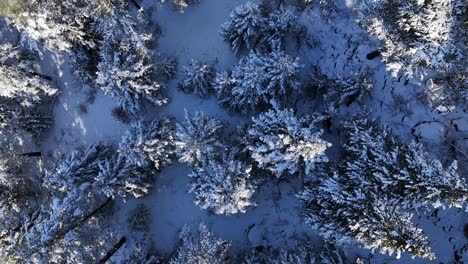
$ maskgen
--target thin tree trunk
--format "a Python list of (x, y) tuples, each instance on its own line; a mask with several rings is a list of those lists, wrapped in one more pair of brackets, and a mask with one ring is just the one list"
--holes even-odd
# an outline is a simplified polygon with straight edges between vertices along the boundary
[(371, 60), (377, 57), (381, 54), (379, 50), (374, 50), (376, 51), (373, 51), (367, 54), (366, 57), (369, 60)]
[(117, 242), (119, 243), (115, 244), (111, 250), (107, 252), (105, 256), (97, 263), (102, 264), (103, 264), (107, 262), (123, 245), (126, 241), (126, 237), (124, 236)]
[(128, 0), (133, 3), (133, 4), (138, 10), (138, 11), (142, 12), (144, 11), (143, 9), (138, 2), (135, 1), (137, 0)]
[(21, 154), (21, 156), (30, 157), (41, 157), (42, 155), (42, 153), (40, 152), (27, 152), (29, 153), (25, 153)]

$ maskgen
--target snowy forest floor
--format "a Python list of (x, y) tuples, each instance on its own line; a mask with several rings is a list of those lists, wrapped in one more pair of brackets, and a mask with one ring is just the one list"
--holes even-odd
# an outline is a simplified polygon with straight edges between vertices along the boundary
[[(192, 195), (187, 192), (189, 168), (177, 161), (157, 176), (152, 194), (140, 200), (119, 201), (117, 205), (121, 217), (116, 218), (124, 226), (125, 214), (141, 202), (150, 208), (153, 222), (150, 230), (155, 249), (161, 254), (168, 255), (175, 249), (177, 233), (183, 225), (197, 221), (206, 222), (217, 236), (231, 242), (233, 251), (261, 245), (267, 245), (277, 248), (293, 245), (295, 241), (307, 235), (320, 243), (320, 239), (304, 224), (300, 214), (300, 202), (294, 197), (301, 189), (301, 179), (291, 179), (284, 181), (273, 180), (259, 189), (254, 199), (258, 206), (248, 209), (246, 213), (229, 216), (211, 214), (195, 205)], [(365, 55), (376, 48), (376, 41), (356, 25), (344, 0), (339, 0), (337, 14), (328, 21), (324, 20), (317, 8), (306, 8), (299, 19), (308, 29), (308, 33), (321, 43), (316, 48), (302, 47), (298, 51), (291, 48), (291, 54), (301, 58), (304, 80), (310, 77), (311, 68), (315, 65), (324, 73), (346, 76), (355, 71), (368, 67), (375, 73), (375, 87), (371, 98), (365, 103), (370, 112), (383, 123), (393, 128), (397, 134), (409, 140), (416, 139), (415, 134), (423, 141), (431, 155), (446, 158), (446, 150), (440, 145), (447, 129), (455, 121), (462, 132), (468, 134), (468, 114), (460, 112), (453, 112), (446, 115), (428, 110), (424, 104), (417, 100), (410, 101), (402, 105), (394, 100), (394, 94), (400, 94), (412, 99), (422, 91), (410, 82), (406, 85), (391, 77), (379, 59), (367, 60)], [(147, 119), (169, 116), (175, 117), (176, 123), (184, 119), (184, 109), (191, 111), (200, 110), (219, 119), (226, 121), (233, 127), (250, 118), (227, 112), (218, 105), (214, 97), (202, 99), (179, 91), (177, 85), (181, 77), (181, 68), (193, 59), (204, 61), (216, 61), (216, 70), (224, 70), (236, 64), (238, 60), (218, 32), (220, 25), (228, 18), (230, 10), (247, 1), (243, 0), (203, 0), (180, 14), (167, 5), (161, 5), (151, 0), (145, 0), (142, 5), (163, 31), (158, 41), (158, 51), (162, 54), (177, 56), (179, 66), (178, 78), (169, 82), (166, 89), (171, 103), (148, 113)], [(80, 84), (72, 75), (65, 59), (46, 53), (46, 61), (53, 61), (59, 68), (51, 69), (45, 62), (42, 66), (43, 72), (59, 76), (62, 93), (54, 108), (55, 125), (48, 137), (42, 144), (42, 152), (54, 156), (69, 152), (76, 147), (98, 142), (118, 143), (127, 126), (117, 122), (110, 113), (116, 105), (111, 98), (98, 91), (94, 95), (90, 88), (80, 88)], [(467, 220), (466, 214), (458, 209), (440, 210), (438, 216), (414, 216), (416, 222), (430, 239), (434, 251), (438, 258), (435, 263), (452, 263), (456, 251), (467, 258), (466, 239), (463, 235), (463, 225)], [(399, 261), (392, 257), (376, 254), (372, 259), (372, 263), (433, 263), (428, 261), (413, 260), (406, 254)], [(371, 252), (350, 247), (351, 253), (366, 256)], [(302, 112), (314, 112), (314, 103), (309, 103), (310, 109), (297, 109)]]

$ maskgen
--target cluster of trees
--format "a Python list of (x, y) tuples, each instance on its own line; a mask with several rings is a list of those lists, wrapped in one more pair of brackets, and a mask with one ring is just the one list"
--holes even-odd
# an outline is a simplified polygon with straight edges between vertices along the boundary
[(304, 28), (297, 23), (297, 18), (292, 11), (288, 10), (282, 5), (276, 8), (266, 0), (259, 4), (248, 2), (231, 12), (229, 20), (221, 26), (220, 34), (229, 43), (236, 54), (248, 53), (240, 59), (239, 63), (230, 70), (216, 73), (212, 64), (202, 63), (195, 61), (185, 68), (185, 77), (179, 86), (184, 92), (191, 93), (201, 96), (206, 96), (214, 91), (220, 104), (232, 111), (238, 111), (245, 114), (259, 110), (265, 110), (276, 104), (280, 104), (287, 100), (289, 95), (300, 91), (299, 71), (302, 66), (297, 58), (293, 58), (284, 52), (286, 38), (291, 35), (304, 34)]
[(466, 104), (467, 95), (466, 88), (466, 48), (466, 19), (467, 11), (463, 2), (459, 0), (413, 1), (390, 0), (380, 1), (360, 0), (354, 2), (354, 8), (356, 12), (358, 21), (373, 35), (379, 38), (383, 43), (383, 47), (380, 51), (387, 68), (393, 75), (404, 75), (409, 78), (425, 79), (431, 79), (438, 84), (436, 88), (428, 92), (441, 103), (445, 102)]
[(121, 109), (132, 116), (136, 116), (144, 109), (144, 105), (148, 103), (158, 106), (166, 103), (167, 99), (162, 95), (161, 91), (163, 84), (154, 80), (153, 75), (173, 73), (173, 64), (161, 63), (155, 63), (160, 55), (150, 48), (151, 35), (143, 30), (149, 28), (143, 14), (132, 7), (140, 8), (136, 1), (112, 0), (77, 0), (55, 1), (36, 1), (26, 4), (21, 12), (9, 18), (10, 22), (22, 33), (23, 46), (32, 51), (39, 52), (44, 48), (58, 52), (67, 53), (73, 65), (75, 73), (86, 83), (101, 89), (107, 94), (116, 99)]
[[(126, 240), (111, 222), (111, 217), (103, 215), (113, 199), (120, 198), (141, 197), (148, 194), (152, 186), (152, 176), (169, 163), (174, 152), (173, 137), (173, 128), (168, 118), (148, 123), (135, 123), (124, 136), (118, 149), (102, 144), (94, 144), (89, 147), (75, 150), (69, 155), (60, 159), (42, 174), (42, 180), (26, 181), (29, 177), (23, 177), (27, 157), (20, 154), (13, 154), (14, 161), (5, 155), (1, 155), (3, 184), (1, 186), (10, 192), (1, 199), (2, 216), (5, 220), (0, 238), (1, 248), (0, 256), (12, 262), (28, 259), (36, 262), (51, 263), (74, 262), (94, 262), (107, 258), (109, 251)], [(30, 182), (31, 188), (18, 188)], [(12, 179), (19, 179), (16, 183)]]
[(50, 110), (47, 106), (54, 100), (59, 93), (58, 89), (54, 87), (51, 77), (38, 73), (34, 68), (34, 61), (28, 52), (18, 47), (14, 46), (10, 43), (0, 45), (0, 85), (1, 89), (0, 96), (0, 130), (7, 133), (29, 134), (34, 137), (38, 137), (48, 128), (52, 125), (52, 118)]
[(218, 214), (233, 214), (246, 211), (246, 207), (255, 205), (252, 199), (256, 186), (254, 175), (255, 171), (263, 170), (262, 175), (273, 175), (279, 178), (308, 173), (319, 163), (326, 162), (325, 150), (332, 145), (320, 138), (322, 131), (317, 129), (318, 121), (309, 117), (297, 118), (291, 110), (271, 110), (253, 118), (251, 124), (239, 128), (236, 136), (228, 138), (223, 136), (225, 128), (221, 122), (200, 112), (196, 112), (192, 117), (187, 112), (185, 122), (178, 124), (175, 135), (176, 153), (180, 161), (186, 163), (192, 167), (191, 180), (189, 191), (195, 194), (197, 203), (201, 208), (211, 210)]
[(347, 263), (363, 263), (363, 259), (358, 258), (353, 262), (344, 251), (331, 245), (327, 244), (322, 247), (318, 247), (310, 243), (310, 241), (304, 241), (298, 240), (295, 247), (284, 248), (278, 251), (273, 250), (267, 247), (260, 247), (254, 248), (234, 257), (229, 256), (228, 251), (230, 247), (229, 243), (217, 237), (209, 228), (205, 223), (194, 223), (196, 224), (186, 225), (179, 234), (179, 245), (174, 256), (168, 262), (172, 264), (180, 264), (185, 263), (189, 264), (230, 263), (241, 263), (245, 264), (264, 263), (282, 264), (291, 263), (303, 264), (308, 263), (313, 264), (317, 263), (326, 264)]
[(280, 103), (288, 98), (289, 94), (299, 92), (301, 85), (299, 81), (299, 71), (302, 66), (297, 58), (293, 58), (284, 52), (286, 37), (293, 34), (297, 35), (304, 32), (303, 27), (297, 23), (297, 18), (293, 13), (282, 6), (275, 8), (266, 0), (259, 4), (249, 2), (236, 8), (230, 15), (229, 20), (221, 26), (220, 34), (229, 43), (236, 55), (247, 49), (248, 54), (241, 59), (238, 64), (228, 71), (217, 73), (213, 86), (221, 104), (229, 109), (246, 113), (256, 110), (267, 109), (276, 103)]
[(218, 97), (220, 104), (233, 111), (237, 111), (246, 114), (257, 110), (268, 109), (274, 105), (283, 103), (287, 100), (289, 95), (300, 92), (301, 85), (299, 78), (299, 70), (301, 66), (298, 58), (293, 58), (282, 51), (276, 51), (266, 54), (259, 54), (253, 51), (240, 60), (238, 65), (234, 66), (230, 71), (218, 73), (214, 81), (214, 89)]
[(223, 136), (224, 125), (219, 121), (200, 112), (197, 112), (192, 116), (186, 112), (185, 122), (177, 124), (175, 135), (175, 139), (176, 153), (180, 161), (186, 163), (192, 168), (192, 172), (189, 176), (191, 180), (189, 188), (189, 192), (194, 193), (196, 198), (195, 203), (204, 209), (207, 209), (218, 214), (233, 214), (241, 212), (245, 212), (247, 207), (255, 204), (251, 201), (254, 191), (254, 187), (250, 181), (251, 175), (251, 166), (238, 157), (241, 151), (233, 147), (234, 142), (228, 142)]
[(230, 45), (235, 53), (238, 54), (243, 51), (256, 49), (268, 52), (269, 51), (283, 49), (285, 44), (285, 38), (290, 34), (299, 34), (304, 28), (297, 23), (297, 18), (292, 11), (286, 9), (282, 6), (275, 8), (266, 1), (261, 2), (263, 3), (257, 4), (250, 2), (235, 8), (231, 13), (228, 21), (221, 26), (220, 34)]
[(379, 250), (390, 255), (394, 253), (399, 257), (401, 253), (406, 252), (415, 257), (434, 259), (435, 257), (430, 248), (429, 242), (421, 230), (413, 225), (411, 212), (417, 212), (429, 207), (464, 207), (468, 198), (468, 184), (457, 172), (456, 162), (446, 168), (437, 160), (432, 159), (423, 150), (421, 145), (414, 143), (406, 144), (394, 136), (389, 128), (380, 126), (364, 117), (344, 121), (342, 129), (345, 139), (343, 159), (318, 168), (314, 173), (316, 177), (308, 179), (303, 191), (298, 197), (303, 201), (306, 222), (317, 230), (328, 240), (340, 243), (357, 242), (367, 248)]

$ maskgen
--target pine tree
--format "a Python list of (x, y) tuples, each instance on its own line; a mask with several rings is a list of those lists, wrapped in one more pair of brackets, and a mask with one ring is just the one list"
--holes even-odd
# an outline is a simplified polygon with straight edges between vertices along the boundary
[(291, 11), (286, 9), (282, 6), (277, 9), (269, 13), (265, 20), (264, 30), (261, 35), (262, 35), (259, 42), (261, 46), (264, 46), (264, 49), (270, 51), (275, 50), (284, 49), (285, 45), (285, 39), (290, 33), (299, 34), (304, 30), (298, 23), (298, 19), (296, 15)]
[(429, 206), (463, 207), (468, 195), (466, 183), (456, 172), (455, 165), (445, 170), (438, 161), (430, 159), (420, 146), (413, 143), (405, 144), (397, 140), (388, 128), (382, 128), (364, 118), (349, 120), (343, 124), (346, 139), (345, 152), (341, 161), (317, 169), (317, 180), (309, 180), (304, 191), (299, 196), (304, 203), (306, 222), (316, 229), (328, 240), (338, 241), (342, 243), (356, 241), (370, 249), (378, 249), (385, 254), (397, 253), (397, 257), (403, 252), (407, 252), (413, 256), (435, 259), (427, 239), (420, 230), (412, 225), (412, 211)]
[(171, 163), (171, 160), (174, 153), (174, 136), (173, 127), (169, 119), (161, 119), (161, 120), (150, 122), (140, 122), (133, 124), (123, 137), (118, 150), (119, 154), (125, 157), (127, 163), (146, 169), (154, 166), (157, 170), (161, 170), (165, 166)]
[(254, 193), (254, 188), (249, 182), (251, 167), (242, 162), (235, 160), (227, 155), (224, 155), (222, 159), (218, 160), (212, 159), (202, 160), (200, 165), (194, 168), (192, 172), (189, 176), (191, 180), (189, 192), (194, 193), (196, 197), (195, 203), (203, 209), (207, 209), (217, 214), (228, 214), (245, 213), (247, 207), (255, 205), (251, 200)]
[(275, 10), (270, 10), (268, 4), (262, 3), (261, 5), (253, 3), (249, 1), (243, 5), (236, 7), (230, 14), (229, 20), (221, 26), (220, 33), (224, 40), (229, 43), (234, 53), (238, 54), (244, 50), (248, 50), (259, 49), (268, 52), (284, 48), (285, 40), (286, 36), (291, 33), (299, 34), (304, 29), (297, 23), (297, 17), (290, 11), (281, 6)]
[(250, 1), (245, 4), (237, 7), (230, 13), (229, 20), (221, 26), (220, 34), (231, 46), (233, 51), (237, 54), (244, 49), (253, 49), (257, 42), (265, 25), (264, 18), (260, 16), (260, 11), (257, 4), (254, 4)]
[(325, 94), (324, 96), (324, 100), (327, 105), (326, 111), (330, 113), (335, 113), (342, 107), (346, 106), (347, 107), (356, 102), (356, 103), (361, 104), (366, 98), (370, 97), (373, 88), (373, 84), (369, 71), (365, 71), (358, 73), (351, 73), (351, 76), (345, 78), (341, 76), (335, 79), (329, 79), (325, 76), (321, 75), (313, 77), (320, 79), (313, 82), (319, 89), (323, 89)]
[(104, 161), (99, 163), (99, 172), (94, 179), (94, 183), (105, 196), (113, 198), (120, 197), (132, 197), (139, 198), (146, 195), (150, 192), (152, 186), (151, 181), (151, 174), (147, 171), (145, 171), (138, 167), (126, 162), (125, 158), (120, 155), (115, 155)]
[(0, 85), (1, 89), (0, 96), (0, 129), (11, 132), (23, 131), (37, 137), (45, 130), (52, 125), (52, 117), (37, 108), (45, 105), (53, 100), (59, 93), (58, 89), (52, 87), (47, 77), (34, 71), (32, 67), (32, 62), (28, 56), (18, 48), (10, 44), (2, 44), (0, 50)]
[(26, 157), (22, 155), (23, 149), (17, 140), (5, 139), (1, 141), (0, 150), (0, 259), (9, 259), (14, 253), (16, 249), (14, 243), (21, 234), (21, 229), (24, 224), (32, 213), (37, 209), (41, 201), (41, 186), (34, 178), (30, 176), (29, 163)]
[(185, 226), (179, 234), (180, 246), (175, 257), (171, 258), (169, 262), (171, 264), (220, 264), (228, 262), (228, 250), (230, 245), (227, 242), (215, 237), (215, 236), (208, 228), (205, 224), (202, 223)]
[(100, 234), (107, 235), (103, 226), (97, 229), (101, 232), (88, 233), (84, 236), (80, 236), (93, 225), (97, 225), (94, 222), (99, 211), (103, 206), (107, 205), (109, 200), (103, 203), (99, 207), (101, 200), (97, 192), (93, 191), (90, 185), (85, 184), (72, 189), (63, 196), (63, 198), (53, 197), (51, 203), (44, 203), (25, 224), (21, 231), (22, 234), (16, 239), (14, 246), (15, 247), (14, 256), (20, 259), (27, 259), (34, 263), (59, 263), (73, 261), (83, 261), (90, 258), (92, 251), (98, 251), (101, 247), (97, 245), (93, 238), (99, 237), (101, 246), (105, 246), (106, 241), (110, 241), (109, 233), (105, 240)]
[(198, 96), (205, 97), (211, 92), (212, 88), (212, 83), (215, 73), (213, 65), (208, 64), (199, 62), (193, 59), (190, 64), (184, 67), (185, 76), (183, 80), (179, 85), (179, 89), (180, 89), (186, 93), (193, 93)]
[(320, 263), (316, 261), (315, 253), (313, 249), (310, 245), (299, 245), (292, 248), (282, 248), (277, 257), (270, 256), (268, 262), (275, 264), (282, 264), (286, 263), (293, 264), (313, 264)]
[(468, 197), (468, 186), (464, 179), (458, 175), (456, 161), (447, 168), (443, 167), (439, 160), (432, 159), (424, 151), (421, 145), (413, 142), (406, 144), (399, 141), (387, 127), (381, 128), (365, 118), (343, 123), (350, 141), (346, 145), (346, 161), (344, 169), (345, 173), (353, 175), (367, 173), (361, 176), (373, 182), (374, 188), (390, 191), (394, 197), (400, 200), (400, 204), (406, 208), (417, 208), (429, 205), (436, 207), (463, 207)]
[(160, 56), (156, 64), (155, 69), (156, 73), (165, 78), (168, 80), (172, 79), (176, 76), (177, 72), (177, 62), (176, 58), (168, 56)]
[(225, 150), (226, 148), (225, 144), (222, 142), (221, 137), (223, 130), (223, 126), (220, 121), (207, 116), (201, 112), (195, 112), (191, 117), (186, 109), (185, 114), (185, 121), (176, 125), (175, 141), (176, 153), (180, 161), (191, 165), (195, 165), (201, 160), (214, 155)]
[(359, 22), (372, 34), (381, 39), (384, 45), (382, 52), (383, 58), (390, 72), (396, 74), (403, 73), (409, 77), (423, 75), (429, 69), (443, 72), (460, 63), (462, 58), (460, 46), (452, 36), (452, 32), (456, 32), (463, 22), (458, 15), (463, 10), (461, 1), (455, 0), (422, 1), (414, 0), (410, 1), (392, 0), (378, 1), (362, 0), (355, 3), (355, 8)]
[(99, 54), (100, 58), (96, 83), (107, 94), (116, 99), (121, 107), (129, 113), (136, 116), (143, 108), (144, 102), (149, 102), (157, 106), (165, 104), (168, 100), (161, 95), (161, 85), (151, 79), (154, 72), (154, 67), (151, 62), (152, 52), (145, 47), (145, 41), (149, 39), (149, 36), (140, 34), (135, 31), (132, 24), (123, 20), (107, 19), (101, 23), (100, 31), (103, 37), (100, 43), (100, 50)]
[(294, 59), (283, 52), (279, 51), (264, 55), (259, 55), (253, 52), (241, 59), (238, 65), (234, 67), (230, 73), (219, 73), (215, 79), (214, 88), (221, 104), (232, 110), (238, 110), (245, 114), (262, 106), (271, 104), (271, 100), (280, 102), (286, 100), (285, 96), (300, 90), (300, 84), (298, 77), (299, 69), (301, 66), (298, 61), (298, 58)]
[(93, 144), (84, 149), (78, 149), (74, 151), (68, 156), (58, 161), (51, 170), (46, 171), (44, 179), (44, 186), (50, 189), (56, 190), (60, 192), (66, 192), (82, 184), (93, 182), (100, 170), (99, 164), (103, 162), (108, 158), (112, 156), (112, 149), (106, 145), (100, 144)]
[(164, 3), (167, 1), (169, 2), (170, 1), (174, 8), (178, 11), (182, 13), (184, 13), (185, 9), (189, 7), (191, 5), (197, 4), (201, 1), (200, 0), (158, 0), (163, 3)]
[(92, 0), (66, 0), (62, 1), (56, 0), (50, 1), (28, 1), (15, 16), (10, 16), (9, 19), (19, 30), (27, 35), (28, 41), (39, 43), (48, 49), (62, 52), (69, 51), (78, 46), (84, 47), (86, 46), (90, 47), (94, 46), (93, 40), (89, 38), (89, 26), (95, 21), (95, 17), (101, 12), (107, 11), (112, 8), (106, 1)]
[(252, 118), (253, 123), (248, 131), (247, 141), (249, 142), (248, 148), (251, 153), (252, 158), (256, 161), (259, 167), (271, 171), (275, 176), (279, 177), (303, 172), (310, 173), (314, 168), (316, 163), (327, 162), (328, 160), (325, 155), (325, 151), (331, 144), (325, 141), (320, 138), (322, 132), (315, 127), (314, 123), (306, 118), (298, 119), (294, 114), (292, 110), (270, 110), (256, 117)]

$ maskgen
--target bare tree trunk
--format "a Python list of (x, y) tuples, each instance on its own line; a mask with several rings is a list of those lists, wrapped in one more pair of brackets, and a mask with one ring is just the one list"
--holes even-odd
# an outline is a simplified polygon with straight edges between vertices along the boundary
[(38, 157), (42, 156), (42, 153), (40, 152), (27, 152), (29, 153), (25, 153), (21, 154), (21, 156), (30, 157)]
[(366, 57), (369, 60), (371, 60), (377, 57), (381, 54), (379, 50), (374, 50), (376, 51), (373, 51), (367, 54)]
[(138, 11), (142, 12), (144, 11), (143, 9), (138, 2), (135, 1), (137, 0), (129, 0), (138, 10)]
[(107, 262), (123, 245), (126, 241), (126, 237), (124, 236), (117, 242), (119, 243), (115, 244), (111, 250), (107, 252), (105, 256), (97, 263), (102, 264), (103, 264)]

